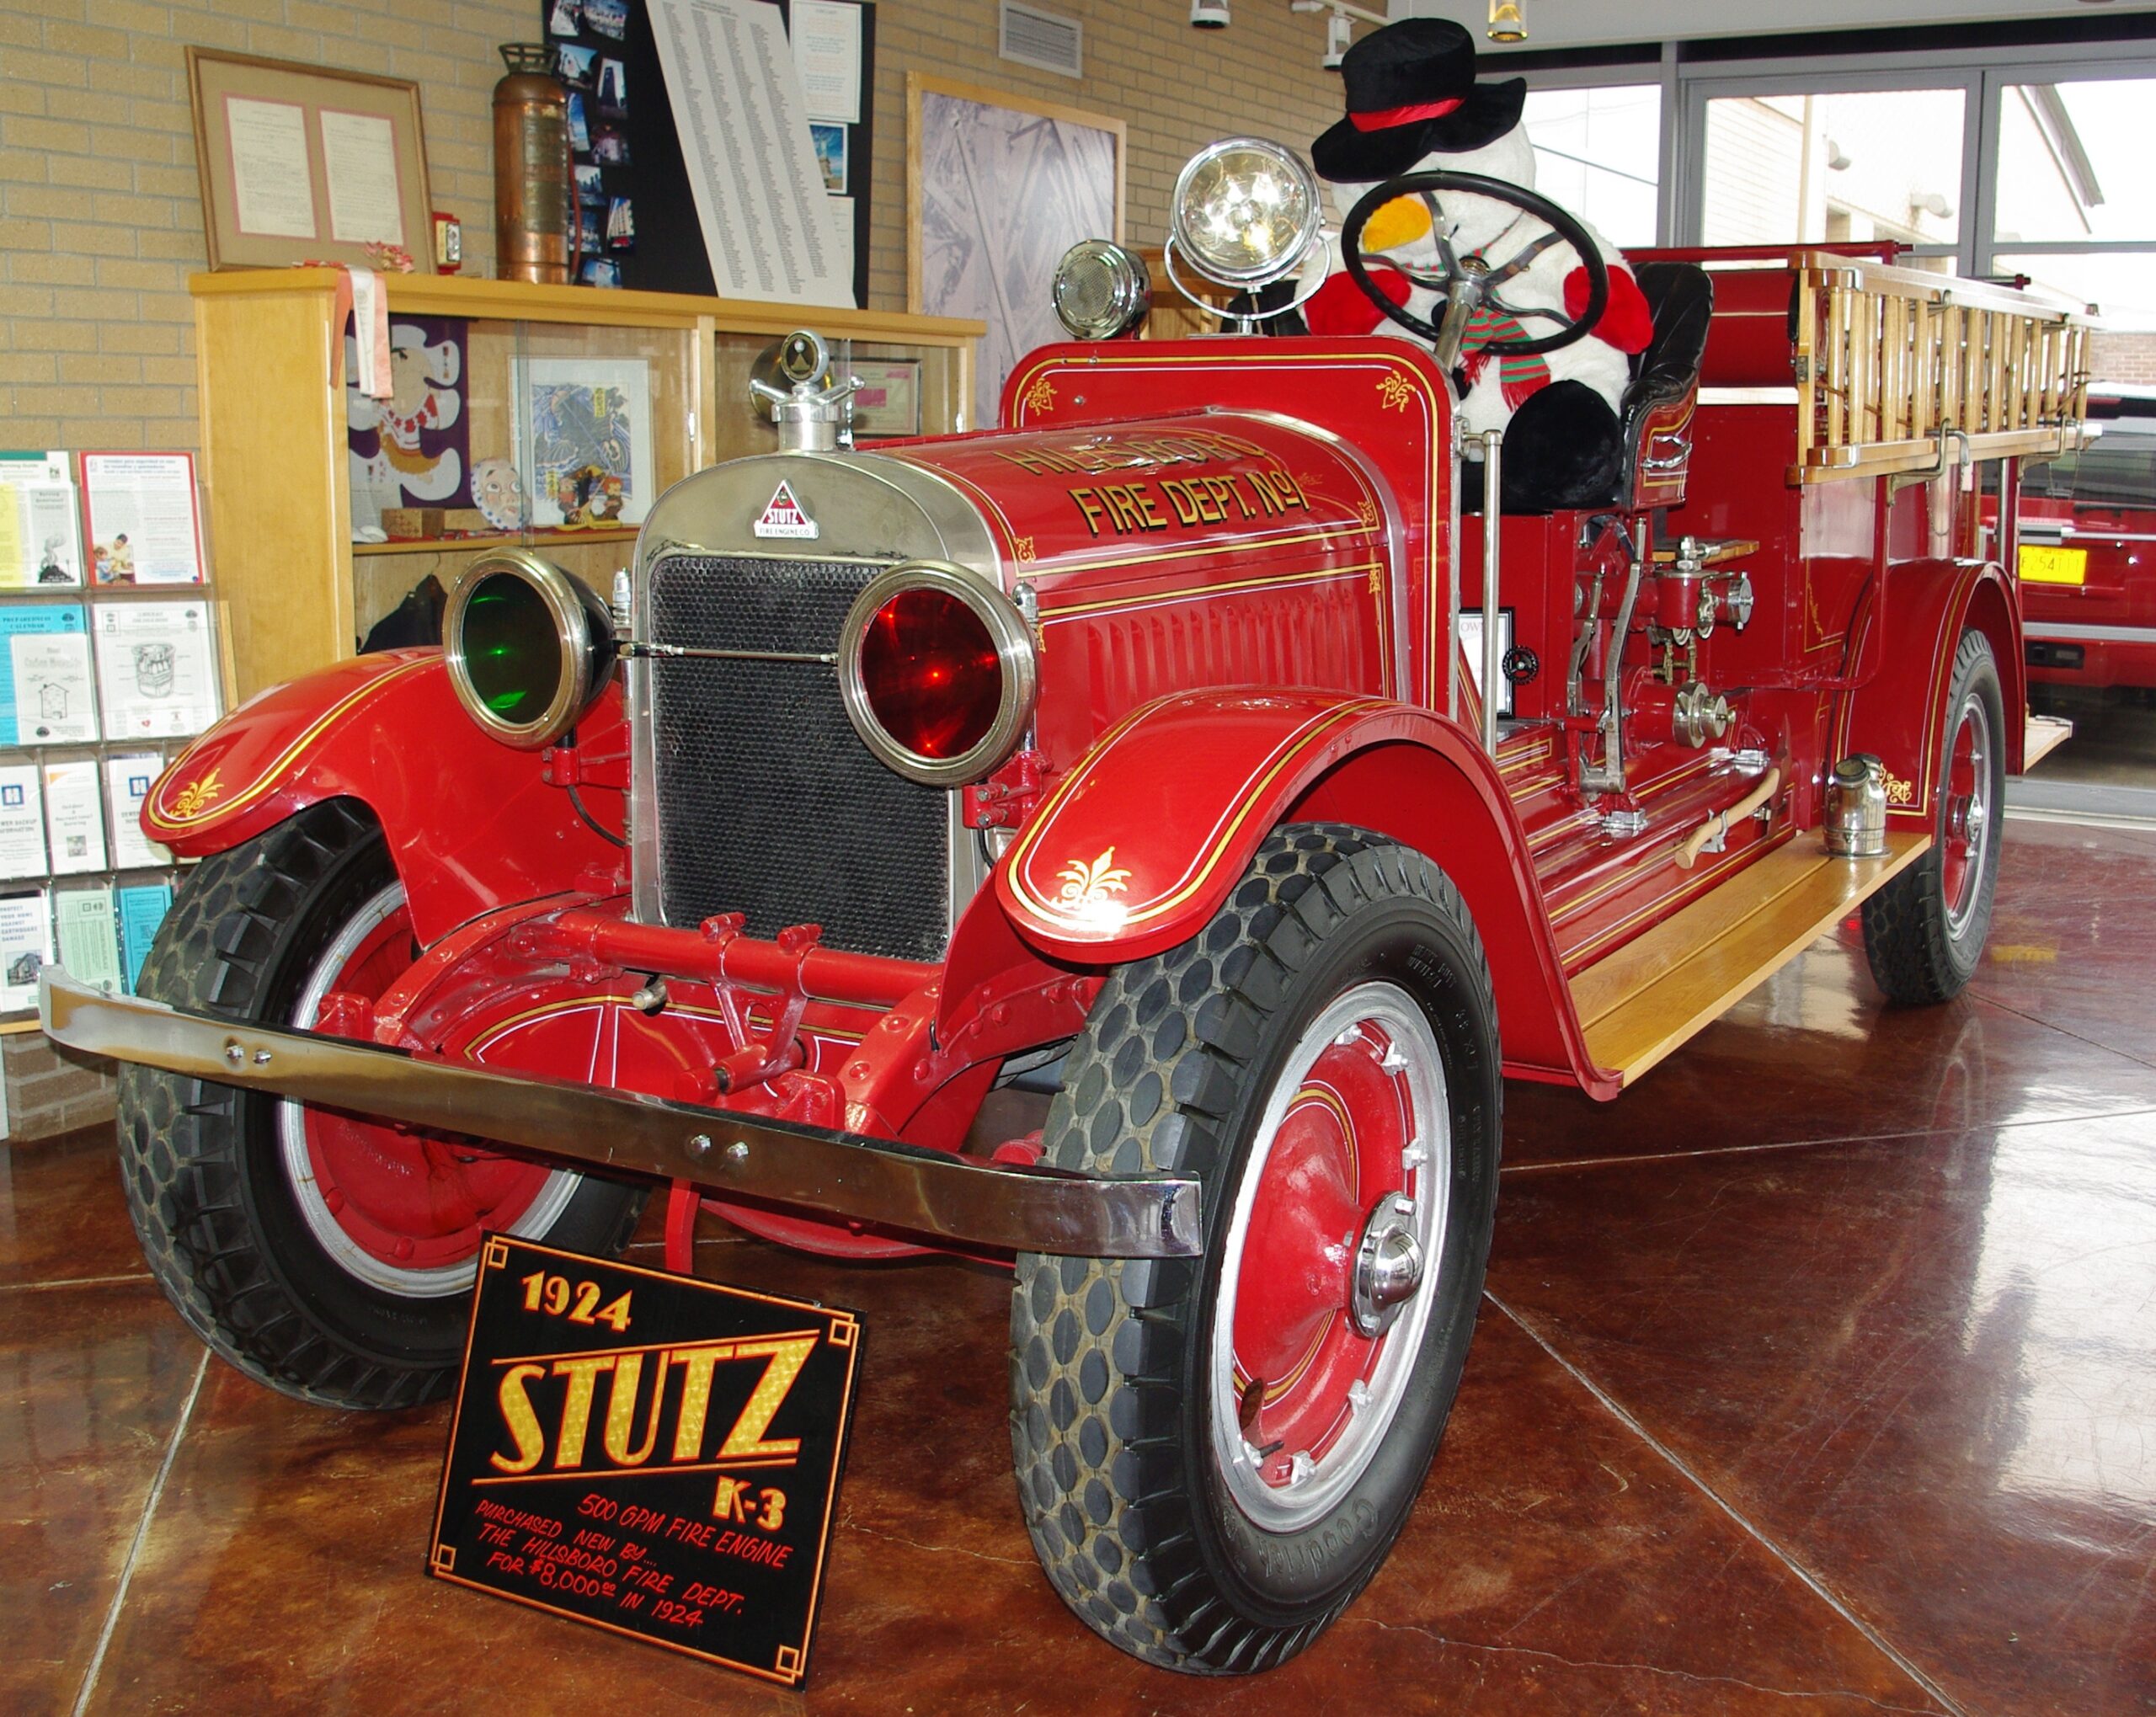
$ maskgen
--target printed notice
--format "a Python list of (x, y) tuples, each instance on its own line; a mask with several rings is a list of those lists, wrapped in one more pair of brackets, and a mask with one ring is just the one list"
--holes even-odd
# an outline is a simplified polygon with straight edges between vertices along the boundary
[(45, 765), (43, 781), (51, 867), (55, 875), (101, 871), (107, 864), (99, 765), (95, 758)]
[(40, 973), (53, 958), (50, 907), (46, 893), (41, 891), (0, 896), (0, 1010), (13, 1011), (36, 1006)]
[(790, 37), (808, 119), (857, 125), (860, 120), (861, 62), (861, 10), (851, 0), (793, 0), (790, 10)]
[(0, 454), (0, 586), (19, 588), (83, 583), (83, 568), (75, 488), (69, 475), (65, 453), (18, 456)]
[(224, 102), (232, 163), (236, 226), (244, 234), (314, 238), (318, 230), (309, 167), (304, 109), (299, 105), (226, 95)]
[(91, 558), (96, 582), (123, 584), (200, 584), (203, 574), (194, 462), (188, 454), (83, 453), (82, 460)]
[(379, 242), (402, 246), (405, 242), (393, 125), (387, 117), (326, 109), (320, 115), (332, 237), (338, 242), (360, 243)]
[(107, 793), (111, 809), (112, 868), (121, 870), (160, 866), (172, 862), (170, 849), (149, 839), (142, 831), (141, 814), (152, 787), (163, 771), (163, 760), (155, 754), (109, 756), (104, 760)]
[(109, 887), (54, 890), (53, 901), (59, 963), (76, 980), (110, 994), (121, 989), (122, 976), (114, 893)]
[(169, 884), (157, 883), (120, 888), (117, 892), (117, 906), (121, 951), (126, 988), (131, 994), (137, 991), (141, 972), (153, 944), (155, 935), (169, 909), (173, 893)]
[(100, 603), (95, 609), (97, 669), (106, 739), (139, 739), (192, 735), (208, 727), (219, 713), (206, 606), (200, 601), (136, 601)]
[(717, 288), (723, 296), (851, 307), (853, 293), (814, 147), (798, 72), (775, 7), (754, 0), (653, 0), (652, 17), (658, 50)]
[(852, 1313), (488, 1235), (483, 1245), (477, 1298), (430, 1560), (435, 1576), (792, 1687), (804, 1679), (849, 1412), (862, 1326)]
[(8, 647), (0, 655), (0, 745), (24, 747), (93, 741), (98, 736), (84, 609), (79, 605), (0, 604), (0, 635)]
[(13, 879), (42, 877), (48, 872), (39, 768), (33, 764), (0, 765), (0, 877)]

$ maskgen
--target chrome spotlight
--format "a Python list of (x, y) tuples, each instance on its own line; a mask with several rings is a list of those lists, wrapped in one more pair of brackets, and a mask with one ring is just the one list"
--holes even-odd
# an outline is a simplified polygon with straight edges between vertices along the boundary
[(1171, 200), (1171, 241), (1209, 281), (1253, 291), (1295, 272), (1321, 237), (1321, 206), (1317, 184), (1309, 168), (1286, 147), (1270, 140), (1243, 137), (1214, 142), (1191, 158), (1180, 173)]
[(1091, 340), (1116, 338), (1133, 331), (1145, 321), (1152, 302), (1150, 274), (1143, 259), (1126, 248), (1107, 240), (1086, 239), (1070, 248), (1059, 264), (1053, 285), (1054, 307), (1059, 319), (1075, 339)]

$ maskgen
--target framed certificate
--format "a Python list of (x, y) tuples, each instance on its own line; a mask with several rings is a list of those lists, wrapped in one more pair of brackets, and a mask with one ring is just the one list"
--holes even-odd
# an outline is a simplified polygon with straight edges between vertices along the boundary
[(190, 47), (185, 50), (210, 267), (285, 266), (312, 259), (366, 264), (369, 245), (398, 247), (409, 254), (418, 272), (434, 272), (431, 205), (418, 85), (408, 81)]

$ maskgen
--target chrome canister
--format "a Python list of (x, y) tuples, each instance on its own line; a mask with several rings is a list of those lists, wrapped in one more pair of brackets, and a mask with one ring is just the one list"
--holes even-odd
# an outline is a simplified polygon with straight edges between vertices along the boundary
[(1884, 856), (1887, 851), (1886, 835), (1887, 800), (1884, 766), (1879, 757), (1870, 754), (1854, 754), (1840, 760), (1828, 781), (1825, 798), (1825, 841), (1829, 855), (1842, 857)]

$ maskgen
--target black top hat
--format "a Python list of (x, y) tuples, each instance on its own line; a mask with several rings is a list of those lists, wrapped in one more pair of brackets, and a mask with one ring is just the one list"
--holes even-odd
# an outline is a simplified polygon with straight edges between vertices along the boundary
[(1463, 152), (1480, 148), (1513, 128), (1520, 118), (1527, 88), (1523, 77), (1478, 85), (1475, 81), (1475, 43), (1468, 30), (1449, 19), (1412, 19), (1384, 26), (1353, 44), (1341, 62), (1348, 115), (1315, 140), (1311, 154), (1317, 173), (1329, 181), (1355, 183), (1385, 179), (1411, 170), (1423, 156), (1434, 151)]

